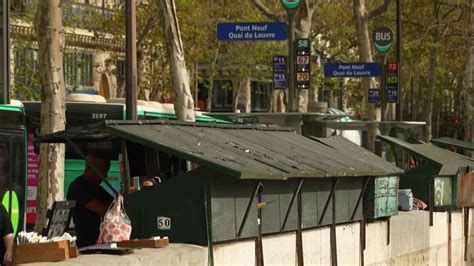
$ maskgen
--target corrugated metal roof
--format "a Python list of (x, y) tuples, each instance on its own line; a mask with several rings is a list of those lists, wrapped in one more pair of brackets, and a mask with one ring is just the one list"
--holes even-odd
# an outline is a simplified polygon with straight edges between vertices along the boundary
[(389, 162), (376, 155), (345, 138), (341, 136), (335, 136), (327, 138), (320, 138), (310, 137), (326, 145), (335, 149), (352, 158), (355, 162), (360, 163), (367, 164), (375, 169), (379, 169), (381, 171), (392, 172), (390, 173), (397, 175), (402, 174), (405, 172), (396, 166), (396, 165)]
[(155, 120), (151, 121), (128, 122), (124, 121), (107, 121), (101, 126), (84, 130), (73, 130), (69, 132), (56, 133), (49, 136), (43, 136), (39, 141), (46, 142), (61, 141), (64, 135), (84, 141), (80, 136), (85, 133), (92, 137), (91, 132), (105, 138), (109, 138), (113, 135), (139, 143), (171, 154), (180, 158), (201, 164), (235, 177), (243, 179), (270, 179), (281, 180), (300, 177), (313, 178), (353, 176), (386, 176), (395, 172), (384, 168), (375, 168), (369, 163), (358, 161), (333, 148), (295, 133), (287, 129), (203, 123), (190, 123), (175, 121), (165, 121)]
[(432, 139), (431, 142), (437, 144), (441, 144), (444, 146), (453, 146), (467, 150), (469, 150), (474, 151), (474, 143), (465, 141), (463, 141), (447, 137), (441, 137), (443, 138)]
[(326, 127), (331, 129), (344, 130), (367, 130), (368, 126), (374, 125), (378, 126), (382, 128), (389, 128), (394, 127), (405, 128), (409, 129), (410, 128), (418, 128), (425, 125), (427, 122), (407, 121), (352, 121), (348, 122), (334, 121), (322, 121), (318, 123), (320, 123)]
[(439, 173), (440, 176), (449, 176), (456, 175), (460, 167), (474, 167), (474, 162), (469, 158), (438, 147), (430, 144), (411, 144), (399, 139), (387, 136), (382, 136), (380, 135), (376, 137), (383, 141), (400, 146), (401, 147), (410, 152), (422, 157), (436, 165), (440, 168)]

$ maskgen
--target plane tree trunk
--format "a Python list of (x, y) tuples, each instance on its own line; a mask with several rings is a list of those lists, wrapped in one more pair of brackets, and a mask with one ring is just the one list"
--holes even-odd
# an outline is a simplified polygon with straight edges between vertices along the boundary
[[(41, 98), (41, 134), (47, 134), (59, 131), (64, 130), (66, 121), (65, 112), (65, 89), (63, 69), (63, 60), (64, 36), (62, 22), (62, 0), (40, 0), (38, 3), (35, 25), (39, 50), (38, 67), (42, 89)], [(64, 200), (64, 157), (65, 149), (64, 144), (52, 144), (41, 144), (40, 151), (40, 171), (37, 195), (37, 214), (35, 226), (35, 231), (40, 232), (45, 226), (47, 209), (51, 207), (54, 201), (60, 201)]]
[(164, 38), (166, 41), (166, 48), (169, 60), (172, 78), (172, 84), (175, 98), (174, 107), (176, 115), (178, 120), (187, 121), (195, 121), (194, 102), (190, 88), (190, 79), (188, 71), (186, 67), (184, 51), (176, 11), (175, 0), (157, 0), (159, 8), (161, 14)]

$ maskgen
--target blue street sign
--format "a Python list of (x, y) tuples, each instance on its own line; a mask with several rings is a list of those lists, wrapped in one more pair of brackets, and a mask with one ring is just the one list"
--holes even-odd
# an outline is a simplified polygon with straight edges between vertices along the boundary
[(273, 56), (273, 78), (272, 76), (273, 81), (274, 89), (286, 89), (287, 87), (287, 57), (285, 56)]
[(387, 102), (391, 103), (395, 103), (398, 102), (399, 99), (398, 86), (387, 85)]
[(371, 77), (380, 76), (380, 65), (377, 63), (325, 63), (324, 66), (324, 73), (325, 77)]
[(218, 40), (223, 41), (245, 41), (268, 40), (287, 40), (287, 24), (283, 22), (245, 22), (241, 23), (217, 23), (217, 36)]
[(286, 73), (273, 73), (273, 79), (274, 89), (286, 89), (287, 86)]
[(370, 90), (369, 88), (368, 99), (369, 103), (376, 103), (380, 102), (380, 90), (377, 88), (371, 88)]

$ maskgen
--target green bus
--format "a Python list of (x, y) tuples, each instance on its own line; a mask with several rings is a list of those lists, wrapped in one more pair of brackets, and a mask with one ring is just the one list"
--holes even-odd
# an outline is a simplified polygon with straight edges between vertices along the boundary
[[(72, 128), (94, 123), (103, 120), (125, 120), (125, 105), (121, 101), (105, 102), (82, 102), (66, 101), (66, 128)], [(176, 119), (172, 105), (139, 101), (137, 108), (137, 115), (139, 120), (166, 119)], [(111, 166), (108, 176), (108, 180), (119, 192), (120, 186), (118, 160), (118, 155), (120, 152), (120, 143), (100, 143), (100, 148), (94, 143), (80, 144), (79, 147), (85, 154), (88, 149), (97, 149), (97, 148), (110, 150), (111, 160)], [(35, 101), (23, 101), (26, 117), (26, 128), (28, 139), (28, 150), (34, 150), (34, 136), (38, 134), (40, 129), (40, 114), (41, 102)], [(77, 177), (81, 175), (84, 168), (84, 161), (78, 153), (73, 148), (66, 145), (65, 164), (65, 173), (64, 188), (66, 193), (71, 182)], [(36, 188), (39, 170), (38, 155), (33, 152), (28, 152), (28, 170), (33, 173), (28, 176), (27, 184), (32, 190)], [(36, 210), (32, 205), (36, 206), (36, 193), (35, 197), (27, 198), (27, 203), (33, 207), (27, 209), (27, 224), (34, 224)], [(199, 112), (196, 112), (196, 122), (230, 123), (226, 121), (203, 115)], [(111, 191), (108, 187), (104, 186), (105, 189)]]
[(10, 104), (0, 104), (0, 199), (2, 203), (7, 210), (11, 217), (14, 233), (25, 229), (25, 209), (27, 208), (26, 201), (26, 193), (35, 193), (35, 191), (29, 191), (27, 188), (26, 177), (27, 173), (26, 160), (26, 134), (24, 110), (21, 103), (13, 100)]

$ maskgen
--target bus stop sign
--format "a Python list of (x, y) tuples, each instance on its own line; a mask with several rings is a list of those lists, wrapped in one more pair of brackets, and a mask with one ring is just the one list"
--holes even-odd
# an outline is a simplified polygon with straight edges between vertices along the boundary
[(393, 33), (391, 29), (387, 27), (383, 26), (376, 28), (373, 33), (373, 39), (376, 50), (380, 53), (387, 53), (390, 49), (392, 45), (393, 39)]
[(298, 8), (301, 3), (301, 0), (281, 0), (281, 3), (283, 7), (287, 10), (293, 10)]

